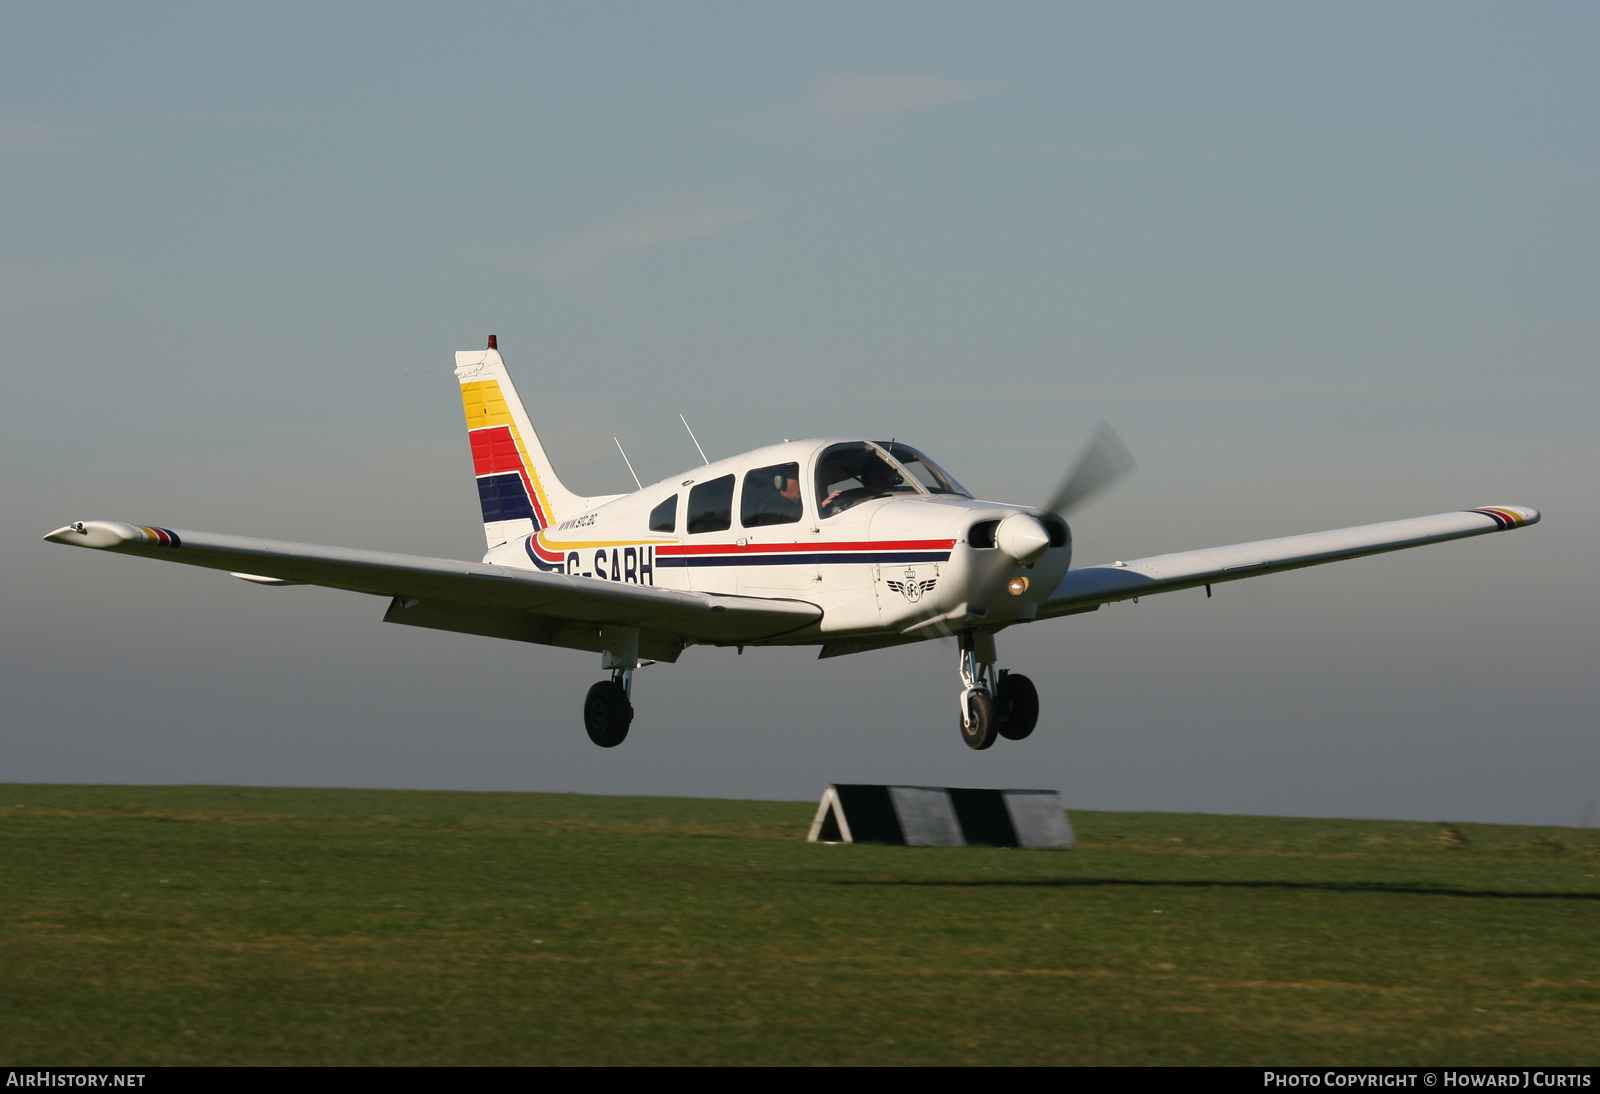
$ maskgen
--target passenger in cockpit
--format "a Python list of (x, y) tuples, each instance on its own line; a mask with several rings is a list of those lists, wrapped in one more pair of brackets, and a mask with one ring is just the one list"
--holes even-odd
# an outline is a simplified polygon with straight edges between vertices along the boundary
[(779, 492), (781, 497), (798, 507), (801, 501), (799, 477), (789, 476), (784, 478)]
[(746, 476), (741, 505), (741, 523), (747, 528), (798, 522), (802, 517), (803, 508), (800, 495), (798, 462), (752, 469)]

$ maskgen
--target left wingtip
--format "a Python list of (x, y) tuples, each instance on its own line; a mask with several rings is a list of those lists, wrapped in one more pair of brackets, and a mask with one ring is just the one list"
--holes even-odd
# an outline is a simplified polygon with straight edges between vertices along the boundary
[(1470, 511), (1487, 516), (1499, 523), (1503, 530), (1534, 524), (1540, 522), (1541, 516), (1539, 510), (1526, 506), (1495, 505), (1476, 508)]

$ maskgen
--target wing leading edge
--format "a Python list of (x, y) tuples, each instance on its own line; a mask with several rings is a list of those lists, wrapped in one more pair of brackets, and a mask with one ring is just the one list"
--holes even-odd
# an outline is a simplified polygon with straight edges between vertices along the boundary
[(97, 521), (72, 524), (46, 535), (48, 541), (233, 572), (244, 579), (271, 585), (307, 584), (393, 598), (384, 621), (585, 649), (604, 649), (602, 631), (608, 626), (640, 629), (640, 656), (672, 662), (689, 642), (728, 644), (768, 639), (802, 629), (820, 620), (823, 611), (809, 602), (698, 593), (436, 558)]
[(1160, 556), (1071, 570), (1039, 611), (1040, 619), (1092, 611), (1106, 603), (1169, 591), (1187, 589), (1526, 526), (1540, 521), (1539, 511), (1525, 506), (1495, 506)]

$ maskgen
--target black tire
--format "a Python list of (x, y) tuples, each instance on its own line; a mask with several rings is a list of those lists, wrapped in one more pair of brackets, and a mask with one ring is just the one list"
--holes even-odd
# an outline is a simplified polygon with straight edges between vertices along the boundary
[(1027, 676), (1001, 671), (997, 685), (995, 702), (998, 734), (1009, 740), (1024, 740), (1034, 731), (1039, 715), (1039, 701), (1036, 688)]
[(960, 722), (961, 735), (964, 743), (974, 750), (988, 749), (996, 739), (996, 725), (994, 701), (987, 693), (979, 691), (972, 694), (967, 700), (968, 716)]
[(622, 743), (627, 736), (633, 717), (633, 708), (621, 684), (611, 681), (601, 681), (592, 686), (587, 695), (584, 707), (585, 728), (593, 743), (604, 748), (614, 747)]

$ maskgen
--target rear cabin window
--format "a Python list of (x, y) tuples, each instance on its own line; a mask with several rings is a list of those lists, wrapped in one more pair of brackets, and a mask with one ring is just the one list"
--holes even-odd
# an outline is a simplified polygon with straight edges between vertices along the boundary
[(732, 508), (735, 478), (732, 474), (691, 487), (689, 495), (686, 530), (690, 534), (696, 534), (723, 531), (731, 527)]
[(802, 519), (802, 507), (798, 463), (792, 462), (750, 470), (745, 476), (740, 509), (741, 525), (746, 528), (794, 523)]
[(649, 530), (653, 532), (663, 532), (670, 533), (675, 531), (678, 496), (674, 494), (652, 509), (649, 519)]

